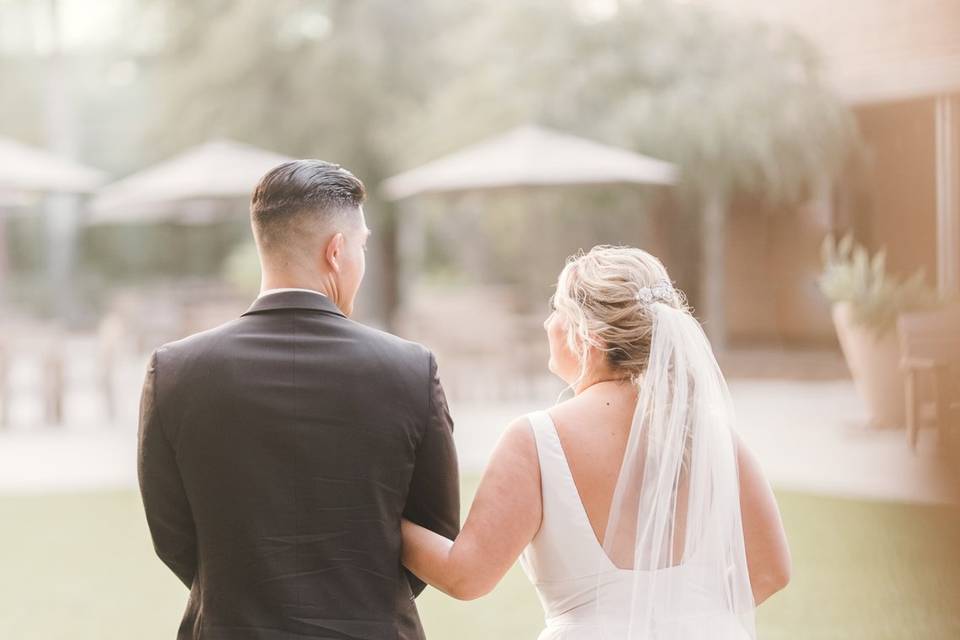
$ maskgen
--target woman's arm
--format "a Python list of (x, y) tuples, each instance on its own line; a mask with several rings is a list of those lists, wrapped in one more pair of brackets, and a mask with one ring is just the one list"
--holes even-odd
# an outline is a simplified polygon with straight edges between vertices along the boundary
[[(431, 383), (430, 410), (424, 433), (416, 449), (416, 457), (402, 516), (448, 538), (456, 538), (460, 529), (460, 485), (456, 450), (453, 437), (453, 422), (449, 412), (445, 395), (437, 373), (437, 365), (432, 353), (429, 358)], [(426, 586), (424, 582), (415, 578), (410, 572), (406, 572), (413, 596), (419, 595)]]
[(520, 418), (509, 425), (491, 457), (462, 530), (454, 542), (406, 520), (402, 522), (403, 544), (403, 561), (406, 567), (423, 580), (455, 598), (463, 600), (475, 599), (489, 592), (503, 577), (538, 530), (541, 522), (541, 496), (539, 463), (535, 441), (528, 419)]
[(772, 595), (786, 586), (790, 579), (791, 565), (790, 553), (779, 511), (773, 492), (755, 456), (737, 436), (738, 464), (739, 470), (741, 511), (749, 575), (755, 603), (759, 605)]

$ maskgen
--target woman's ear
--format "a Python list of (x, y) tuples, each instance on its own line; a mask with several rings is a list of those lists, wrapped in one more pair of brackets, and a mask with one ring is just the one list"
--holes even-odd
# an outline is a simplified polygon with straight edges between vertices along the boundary
[(342, 233), (338, 232), (327, 242), (325, 253), (325, 259), (331, 270), (336, 273), (341, 272), (341, 260), (345, 241)]

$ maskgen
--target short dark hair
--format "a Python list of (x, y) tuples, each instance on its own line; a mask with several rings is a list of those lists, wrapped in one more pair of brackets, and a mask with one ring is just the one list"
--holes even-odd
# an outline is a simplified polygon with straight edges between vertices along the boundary
[(253, 193), (251, 201), (251, 220), (258, 237), (267, 244), (283, 243), (288, 237), (293, 222), (308, 214), (312, 216), (331, 217), (340, 213), (358, 208), (367, 197), (363, 183), (349, 171), (336, 164), (313, 159), (287, 161), (272, 169), (261, 178)]

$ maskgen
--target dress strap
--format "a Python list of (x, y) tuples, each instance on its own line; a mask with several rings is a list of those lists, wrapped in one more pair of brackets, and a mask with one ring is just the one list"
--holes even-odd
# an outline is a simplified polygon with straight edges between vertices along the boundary
[(535, 436), (540, 464), (543, 513), (541, 534), (554, 538), (558, 548), (562, 547), (566, 554), (573, 553), (572, 549), (576, 549), (577, 560), (585, 570), (604, 570), (613, 568), (594, 532), (581, 499), (554, 422), (546, 411), (538, 411), (528, 415)]
[(539, 410), (530, 413), (526, 416), (530, 422), (536, 436), (539, 441), (541, 435), (550, 435), (550, 432), (555, 431), (551, 420), (546, 411)]
[(563, 456), (562, 446), (552, 419), (546, 411), (537, 411), (528, 413), (527, 417), (530, 422), (534, 434), (540, 462), (542, 475), (553, 475), (557, 473), (562, 473), (562, 469), (558, 468), (558, 462)]
[(540, 464), (544, 495), (551, 494), (558, 494), (564, 496), (564, 502), (568, 502), (574, 497), (579, 504), (579, 497), (555, 424), (549, 414), (545, 411), (535, 411), (528, 416), (534, 431)]

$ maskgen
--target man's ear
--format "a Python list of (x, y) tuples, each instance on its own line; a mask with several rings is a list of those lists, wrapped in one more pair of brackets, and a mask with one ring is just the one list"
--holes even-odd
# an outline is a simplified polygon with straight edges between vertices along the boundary
[(343, 253), (345, 239), (342, 233), (338, 232), (329, 240), (326, 246), (325, 255), (326, 262), (335, 273), (339, 273), (341, 269), (341, 260)]

